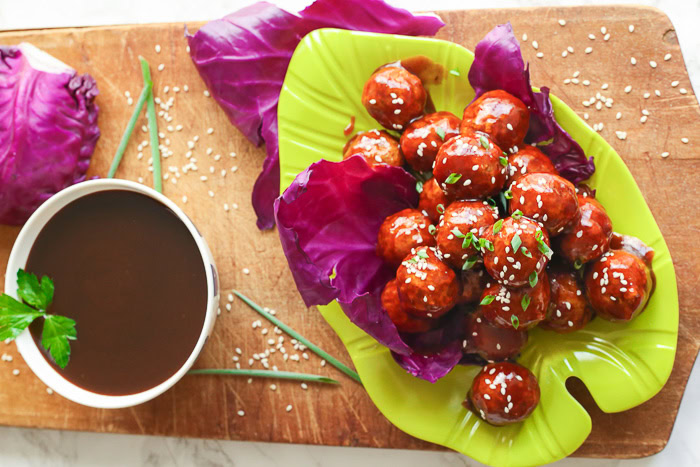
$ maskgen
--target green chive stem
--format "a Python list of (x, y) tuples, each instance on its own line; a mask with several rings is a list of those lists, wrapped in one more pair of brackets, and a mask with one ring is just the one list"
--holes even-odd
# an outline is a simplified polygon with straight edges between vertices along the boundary
[(361, 384), (360, 376), (351, 369), (314, 344), (271, 314), (265, 311), (258, 305), (244, 295), (234, 289), (232, 292), (254, 310), (288, 334), (302, 343), (309, 349), (321, 357), (351, 378)]
[(195, 375), (209, 374), (224, 375), (243, 376), (280, 379), (303, 381), (333, 384), (339, 384), (339, 382), (331, 378), (318, 375), (283, 371), (247, 369), (196, 369), (188, 371), (188, 374)]
[(123, 134), (121, 140), (114, 157), (108, 173), (107, 178), (114, 178), (122, 159), (127, 146), (136, 123), (145, 103), (147, 98), (152, 90), (152, 83), (144, 83), (144, 87), (137, 102), (134, 110)]
[[(150, 135), (150, 143), (152, 158), (154, 189), (162, 194), (162, 185), (161, 164), (156, 114), (153, 92), (150, 92), (147, 101), (147, 110), (148, 124)], [(139, 58), (141, 65), (144, 82), (153, 85), (150, 70), (148, 63), (141, 55)]]

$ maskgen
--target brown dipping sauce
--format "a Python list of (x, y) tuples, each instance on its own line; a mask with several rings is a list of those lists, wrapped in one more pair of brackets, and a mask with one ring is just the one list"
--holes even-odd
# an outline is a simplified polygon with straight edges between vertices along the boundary
[(77, 340), (71, 341), (71, 358), (65, 370), (58, 368), (41, 345), (42, 320), (36, 320), (29, 329), (43, 355), (63, 377), (81, 388), (104, 395), (129, 395), (152, 388), (165, 381), (180, 369), (192, 352), (202, 331), (208, 299), (205, 267), (197, 245), (188, 229), (170, 209), (145, 195), (124, 190), (111, 190), (91, 194), (70, 203), (54, 215), (40, 232), (29, 254), (25, 269), (39, 276), (47, 275), (55, 281), (55, 298), (48, 312), (66, 316), (76, 320)]

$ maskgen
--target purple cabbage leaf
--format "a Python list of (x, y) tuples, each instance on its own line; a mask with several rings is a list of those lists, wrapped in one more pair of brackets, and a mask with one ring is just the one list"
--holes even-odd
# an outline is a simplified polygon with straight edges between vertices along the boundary
[(21, 225), (45, 201), (59, 191), (71, 185), (85, 180), (91, 157), (100, 134), (97, 124), (98, 108), (94, 101), (98, 93), (95, 81), (89, 74), (79, 75), (74, 69), (28, 43), (23, 43), (16, 46), (0, 46), (0, 224)]
[(416, 16), (405, 10), (393, 7), (381, 0), (350, 1), (344, 0), (318, 0), (297, 14), (287, 12), (270, 3), (258, 2), (220, 19), (207, 23), (193, 35), (187, 34), (191, 58), (211, 94), (227, 115), (230, 121), (255, 145), (265, 143), (267, 155), (252, 194), (252, 203), (258, 218), (257, 225), (261, 230), (274, 227), (273, 203), (279, 194), (279, 159), (277, 125), (277, 106), (282, 85), (291, 56), (303, 36), (316, 29), (330, 27), (354, 30), (407, 35), (433, 35), (445, 24), (436, 16)]
[(474, 89), (477, 97), (488, 91), (502, 89), (521, 99), (531, 111), (530, 126), (526, 139), (529, 143), (537, 145), (551, 160), (561, 175), (574, 183), (580, 182), (590, 177), (595, 170), (593, 158), (587, 158), (582, 148), (555, 120), (547, 86), (541, 88), (541, 92), (533, 92), (530, 82), (529, 67), (525, 65), (519, 44), (513, 33), (512, 26), (508, 23), (494, 27), (475, 47), (475, 58), (468, 75), (469, 82)]
[(307, 306), (324, 305), (336, 300), (351, 321), (393, 352), (400, 365), (416, 376), (433, 382), (448, 373), (462, 359), (461, 337), (455, 335), (453, 330), (458, 329), (451, 320), (444, 320), (444, 329), (437, 329), (419, 337), (400, 334), (381, 305), (380, 295), (387, 282), (394, 278), (396, 272), (376, 255), (376, 240), (380, 226), (386, 217), (400, 210), (417, 206), (417, 196), (414, 178), (401, 168), (384, 165), (370, 167), (361, 156), (354, 156), (341, 162), (319, 161), (309, 166), (275, 202), (275, 215), (282, 246), (298, 289)]

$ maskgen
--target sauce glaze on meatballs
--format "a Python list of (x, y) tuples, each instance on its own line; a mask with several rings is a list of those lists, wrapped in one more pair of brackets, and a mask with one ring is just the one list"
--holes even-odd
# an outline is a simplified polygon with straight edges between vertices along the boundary
[(487, 321), (479, 311), (468, 314), (466, 321), (466, 326), (465, 339), (466, 345), (464, 349), (464, 353), (475, 353), (485, 360), (490, 361), (497, 361), (504, 360), (515, 357), (526, 343), (528, 339), (527, 331), (503, 328), (492, 325), (488, 320)]
[(461, 269), (470, 257), (476, 257), (480, 251), (477, 247), (479, 242), (469, 240), (481, 236), (484, 230), (491, 227), (498, 219), (498, 210), (484, 201), (456, 201), (447, 207), (438, 226), (436, 239), (438, 248), (446, 262), (451, 266), (457, 269)]
[(512, 195), (509, 205), (510, 212), (521, 211), (525, 216), (542, 223), (550, 235), (554, 236), (560, 233), (570, 224), (575, 221), (580, 212), (575, 187), (571, 182), (557, 175), (545, 173), (532, 173), (524, 176), (511, 186), (510, 190)]
[(343, 159), (346, 159), (354, 155), (358, 154), (365, 158), (368, 164), (372, 166), (379, 164), (385, 164), (398, 167), (402, 166), (404, 162), (404, 158), (400, 150), (398, 142), (388, 133), (382, 130), (369, 130), (371, 131), (356, 133), (346, 144), (344, 150)]
[(389, 281), (382, 292), (381, 297), (382, 307), (386, 310), (389, 317), (395, 325), (398, 331), (406, 333), (414, 333), (425, 332), (431, 329), (435, 321), (429, 319), (421, 318), (411, 315), (407, 310), (405, 306), (400, 300), (398, 293), (397, 283), (396, 279)]
[(517, 152), (524, 139), (529, 127), (529, 110), (521, 100), (503, 90), (494, 90), (485, 93), (475, 100), (465, 109), (460, 129), (462, 134), (476, 131), (489, 134), (497, 146), (508, 153)]
[(420, 79), (396, 63), (382, 67), (375, 72), (365, 84), (362, 95), (362, 103), (372, 117), (385, 128), (400, 131), (406, 128), (409, 122), (423, 114), (427, 98), (427, 93)]
[(407, 162), (415, 170), (421, 172), (431, 170), (439, 149), (449, 139), (459, 134), (460, 119), (453, 114), (445, 111), (441, 111), (423, 116), (411, 122), (400, 137), (400, 147)]
[(417, 209), (405, 209), (386, 218), (380, 226), (377, 243), (377, 253), (386, 263), (398, 267), (405, 257), (409, 255), (414, 248), (425, 245), (432, 246), (436, 244), (434, 236), (430, 232), (431, 220)]
[(506, 329), (529, 330), (545, 319), (550, 298), (550, 288), (546, 272), (543, 272), (534, 287), (511, 288), (495, 282), (488, 284), (482, 293), (479, 310), (488, 321), (494, 325)]
[(545, 320), (540, 323), (540, 327), (563, 334), (582, 329), (592, 318), (593, 312), (586, 298), (583, 285), (579, 281), (575, 271), (558, 265), (548, 268), (548, 272), (550, 292), (550, 300)]
[(437, 223), (447, 207), (449, 205), (450, 201), (438, 184), (434, 177), (423, 184), (421, 193), (419, 195), (419, 204), (418, 209), (435, 223)]
[(517, 152), (508, 156), (508, 169), (506, 186), (510, 186), (516, 181), (525, 175), (531, 173), (548, 173), (558, 175), (558, 172), (549, 158), (536, 147), (529, 145), (522, 145)]
[(572, 263), (578, 262), (582, 264), (592, 260), (607, 252), (610, 248), (610, 244), (613, 233), (612, 223), (603, 206), (596, 200), (590, 197), (579, 194), (578, 199), (580, 214), (579, 218), (563, 233), (557, 237), (557, 252)]

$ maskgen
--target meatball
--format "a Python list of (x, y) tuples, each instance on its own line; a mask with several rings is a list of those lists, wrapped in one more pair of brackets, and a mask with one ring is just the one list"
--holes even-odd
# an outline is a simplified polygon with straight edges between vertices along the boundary
[(420, 79), (402, 67), (395, 64), (385, 66), (375, 71), (365, 84), (362, 95), (362, 103), (372, 117), (385, 128), (396, 130), (402, 130), (414, 119), (423, 114), (427, 98), (427, 93)]
[(436, 158), (433, 174), (439, 185), (448, 197), (452, 199), (476, 199), (489, 197), (498, 193), (502, 188), (505, 182), (507, 160), (503, 157), (500, 149), (490, 141), (489, 136), (470, 133), (452, 138), (441, 147)]
[(400, 151), (398, 142), (390, 135), (386, 131), (370, 130), (370, 131), (358, 133), (349, 140), (344, 149), (343, 159), (346, 159), (354, 155), (358, 154), (365, 158), (369, 165), (374, 165), (382, 163), (399, 167), (403, 165), (404, 161), (404, 157)]
[(493, 425), (500, 426), (520, 422), (529, 416), (537, 406), (540, 398), (540, 391), (538, 383), (533, 373), (523, 366), (510, 362), (501, 362), (485, 365), (475, 378), (468, 394), (469, 405), (484, 420)]
[(424, 318), (436, 318), (447, 312), (456, 304), (460, 294), (460, 283), (454, 271), (446, 264), (442, 260), (435, 248), (421, 247), (416, 249), (414, 253), (405, 258), (397, 272), (399, 297), (413, 315)]
[(382, 306), (387, 312), (391, 320), (395, 325), (399, 332), (410, 333), (414, 333), (425, 332), (429, 330), (433, 327), (434, 321), (429, 319), (421, 318), (413, 316), (407, 312), (406, 308), (399, 299), (397, 283), (396, 279), (392, 279), (385, 287), (381, 295), (381, 302)]
[(488, 322), (479, 311), (468, 314), (466, 321), (466, 329), (465, 333), (466, 339), (465, 353), (475, 353), (484, 359), (490, 361), (494, 361), (503, 360), (515, 357), (526, 343), (528, 338), (527, 332), (522, 330), (516, 330), (512, 328), (507, 329), (495, 326)]
[(482, 293), (482, 298), (478, 309), (488, 321), (498, 327), (508, 329), (527, 330), (532, 328), (545, 318), (550, 298), (550, 289), (546, 272), (543, 272), (533, 287), (512, 288), (496, 283), (490, 283)]
[(445, 141), (459, 134), (460, 119), (450, 112), (442, 111), (423, 116), (410, 123), (403, 133), (400, 139), (400, 147), (407, 162), (415, 171), (430, 171), (439, 149)]
[(386, 263), (398, 267), (404, 258), (410, 254), (413, 248), (424, 245), (432, 246), (436, 245), (436, 240), (430, 232), (431, 221), (424, 214), (415, 209), (405, 209), (386, 218), (379, 229), (377, 245), (377, 253)]
[(498, 219), (498, 210), (484, 201), (456, 201), (447, 207), (437, 229), (437, 245), (446, 263), (455, 268), (461, 269), (470, 257), (475, 258), (480, 250), (478, 240), (484, 230), (490, 228)]
[(424, 183), (419, 198), (419, 202), (418, 209), (435, 223), (437, 223), (447, 207), (450, 203), (447, 197), (438, 184), (434, 177)]
[(460, 129), (461, 134), (477, 131), (489, 134), (497, 146), (504, 151), (517, 152), (525, 137), (529, 127), (529, 110), (521, 100), (503, 90), (493, 90), (485, 93), (475, 100), (465, 109)]
[(460, 276), (462, 288), (462, 292), (458, 302), (461, 304), (465, 304), (478, 302), (485, 287), (489, 276), (484, 271), (483, 267), (479, 266), (474, 266), (472, 268), (460, 271)]
[(595, 199), (588, 197), (584, 197), (578, 194), (578, 202), (581, 216), (563, 233), (557, 237), (557, 251), (570, 262), (583, 264), (600, 256), (610, 249), (610, 244), (613, 233), (611, 220), (602, 205)]
[(653, 281), (650, 270), (641, 258), (627, 251), (621, 250), (611, 250), (589, 264), (586, 269), (585, 279), (586, 295), (592, 307), (600, 317), (612, 321), (629, 321), (642, 312), (646, 305), (653, 289)]
[(504, 284), (513, 287), (520, 287), (526, 285), (535, 276), (539, 276), (545, 268), (552, 254), (549, 244), (549, 239), (547, 234), (538, 223), (524, 217), (516, 216), (495, 223), (492, 229), (485, 232), (484, 239), (490, 242), (487, 248), (482, 250), (485, 268), (491, 277)]
[(563, 334), (581, 329), (592, 319), (593, 313), (586, 299), (584, 288), (579, 282), (577, 274), (572, 270), (560, 266), (548, 268), (548, 272), (550, 292), (550, 300), (545, 320), (540, 323), (540, 327)]
[(510, 189), (512, 196), (509, 205), (510, 213), (521, 211), (525, 216), (542, 223), (551, 236), (557, 235), (565, 229), (570, 223), (574, 222), (579, 213), (578, 201), (575, 188), (571, 182), (557, 175), (545, 173), (534, 173), (523, 176)]
[(527, 174), (532, 173), (548, 173), (558, 175), (558, 172), (549, 158), (536, 147), (529, 145), (523, 145), (517, 152), (508, 156), (508, 168), (506, 186), (509, 186)]

